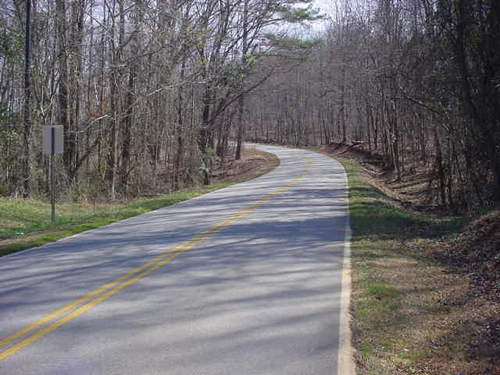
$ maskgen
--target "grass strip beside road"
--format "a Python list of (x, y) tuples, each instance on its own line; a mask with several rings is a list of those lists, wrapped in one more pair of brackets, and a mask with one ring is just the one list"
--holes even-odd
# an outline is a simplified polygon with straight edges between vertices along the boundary
[[(430, 255), (432, 248), (453, 237), (466, 222), (463, 218), (440, 219), (401, 207), (370, 183), (371, 179), (355, 161), (335, 157), (345, 166), (349, 181), (351, 225), (353, 232), (351, 243), (352, 277), (353, 283), (351, 308), (353, 316), (351, 325), (358, 375), (427, 374), (487, 374), (496, 369), (487, 356), (475, 356), (470, 343), (475, 340), (481, 343), (480, 330), (473, 331), (468, 322), (488, 320), (487, 301), (474, 301), (469, 292), (467, 278), (453, 272)], [(484, 308), (470, 308), (472, 302)]]
[(229, 186), (232, 183), (219, 183), (206, 187), (188, 189), (148, 199), (140, 199), (130, 203), (105, 203), (97, 204), (95, 208), (91, 206), (74, 203), (62, 203), (57, 205), (57, 214), (55, 222), (50, 222), (50, 204), (36, 200), (25, 200), (0, 198), (0, 222), (9, 224), (3, 225), (0, 234), (0, 255), (4, 255), (47, 243), (85, 231), (138, 215), (196, 197), (209, 192)]
[(140, 199), (124, 203), (98, 203), (94, 204), (68, 203), (58, 203), (56, 207), (56, 222), (50, 222), (50, 203), (34, 199), (28, 200), (4, 198), (0, 197), (0, 256), (9, 254), (48, 243), (82, 232), (109, 224), (190, 199), (238, 183), (243, 182), (267, 173), (279, 165), (279, 160), (274, 154), (259, 152), (260, 165), (227, 182), (217, 182), (211, 185), (177, 191), (172, 193), (150, 198)]

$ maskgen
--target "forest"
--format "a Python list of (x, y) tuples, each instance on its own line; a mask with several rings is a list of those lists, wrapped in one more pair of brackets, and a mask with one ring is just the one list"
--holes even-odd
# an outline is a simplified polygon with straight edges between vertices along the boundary
[(287, 71), (281, 71), (266, 82), (264, 90), (253, 100), (250, 122), (254, 138), (296, 145), (314, 145), (343, 142), (361, 148), (394, 174), (394, 180), (400, 180), (402, 174), (426, 174), (428, 202), (463, 212), (500, 201), (500, 2), (492, 0), (381, 0), (338, 2), (335, 14), (307, 62)]
[[(241, 157), (244, 140), (256, 140), (303, 147), (345, 143), (362, 149), (399, 180), (403, 174), (426, 173), (428, 202), (462, 212), (500, 202), (500, 1), (488, 0), (330, 0), (331, 14), (321, 14), (311, 0), (10, 0), (0, 0), (0, 194), (5, 196), (47, 198), (50, 180), (47, 156), (42, 153), (42, 129), (44, 125), (62, 125), (64, 129), (64, 154), (57, 158), (56, 172), (59, 195), (67, 200), (89, 195), (112, 200), (210, 183), (214, 164)], [(310, 28), (318, 20), (325, 26)]]

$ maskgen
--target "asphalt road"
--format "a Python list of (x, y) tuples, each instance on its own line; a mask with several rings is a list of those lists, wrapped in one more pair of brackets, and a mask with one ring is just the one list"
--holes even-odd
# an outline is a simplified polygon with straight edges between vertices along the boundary
[(175, 374), (194, 375), (337, 374), (341, 280), (348, 212), (344, 171), (340, 164), (318, 153), (266, 146), (258, 146), (279, 156), (282, 165), (265, 176), (156, 211), (71, 237), (43, 247), (0, 258), (0, 374), (83, 374)]

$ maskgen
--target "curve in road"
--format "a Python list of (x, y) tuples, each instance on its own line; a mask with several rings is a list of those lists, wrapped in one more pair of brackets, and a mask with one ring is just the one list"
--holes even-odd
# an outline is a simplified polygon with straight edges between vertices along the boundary
[(314, 152), (259, 145), (264, 150), (278, 154), (281, 166), (265, 176), (185, 202), (68, 238), (46, 246), (0, 258), (0, 374), (260, 374), (353, 374), (348, 323), (349, 277), (349, 222), (346, 178), (342, 166), (334, 160)]

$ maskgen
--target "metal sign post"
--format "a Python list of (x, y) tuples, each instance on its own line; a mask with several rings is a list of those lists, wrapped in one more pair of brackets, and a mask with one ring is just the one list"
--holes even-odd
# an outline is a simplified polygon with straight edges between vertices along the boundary
[(63, 153), (63, 126), (43, 126), (43, 150), (44, 154), (48, 154), (50, 158), (49, 166), (50, 172), (50, 190), (51, 212), (51, 220), (54, 221), (55, 219), (55, 175), (54, 171), (55, 159), (55, 155)]

